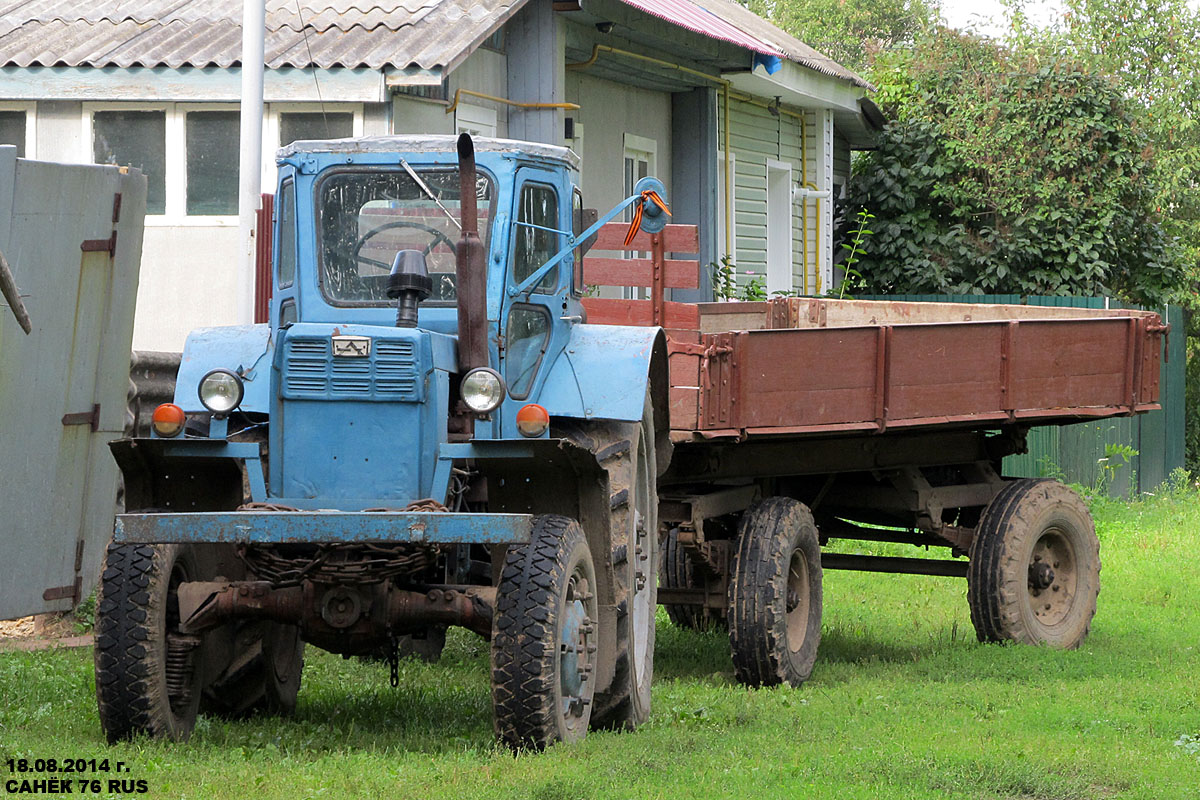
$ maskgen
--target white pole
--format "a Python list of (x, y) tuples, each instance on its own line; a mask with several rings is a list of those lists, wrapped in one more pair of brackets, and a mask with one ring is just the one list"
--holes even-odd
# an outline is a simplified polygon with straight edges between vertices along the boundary
[(236, 309), (239, 324), (251, 324), (254, 320), (254, 308), (256, 265), (256, 215), (261, 205), (264, 48), (265, 24), (265, 0), (243, 0), (241, 79), (239, 185), (239, 234), (241, 246), (239, 256)]

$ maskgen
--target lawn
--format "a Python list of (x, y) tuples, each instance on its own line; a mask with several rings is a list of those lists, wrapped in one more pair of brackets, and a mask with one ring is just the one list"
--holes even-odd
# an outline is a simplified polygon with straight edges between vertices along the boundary
[(120, 778), (145, 781), (149, 797), (228, 798), (386, 797), (409, 798), (838, 798), (1200, 798), (1200, 496), (1179, 492), (1130, 504), (1100, 501), (1094, 505), (1104, 561), (1100, 607), (1089, 638), (1078, 652), (977, 644), (970, 624), (963, 580), (826, 571), (824, 640), (812, 680), (800, 689), (746, 690), (734, 684), (725, 636), (678, 631), (659, 613), (653, 719), (634, 734), (593, 733), (581, 744), (515, 757), (492, 744), (485, 641), (454, 632), (439, 665), (402, 661), (399, 688), (389, 688), (386, 668), (310, 650), (296, 717), (232, 722), (202, 719), (186, 745), (139, 741), (109, 748), (103, 741), (96, 715), (90, 650), (0, 654), (0, 773), (8, 780), (7, 758), (107, 758), (129, 765)]

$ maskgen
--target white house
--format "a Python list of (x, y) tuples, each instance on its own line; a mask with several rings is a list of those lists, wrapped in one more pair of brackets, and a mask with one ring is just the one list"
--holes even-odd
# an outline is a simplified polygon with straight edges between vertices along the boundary
[[(762, 274), (771, 290), (819, 294), (833, 283), (832, 200), (849, 177), (850, 149), (871, 146), (875, 116), (864, 80), (729, 0), (267, 0), (263, 185), (274, 186), (274, 150), (295, 139), (402, 133), (462, 131), (564, 144), (581, 154), (586, 205), (603, 209), (619, 201), (643, 173), (664, 179), (677, 221), (699, 223), (703, 264), (730, 253), (740, 272)], [(134, 347), (176, 351), (194, 326), (236, 323), (237, 189), (241, 27), (241, 0), (104, 0), (83, 5), (61, 0), (9, 4), (0, 15), (0, 142), (16, 144), (24, 156), (46, 160), (130, 164), (149, 176), (149, 206)]]

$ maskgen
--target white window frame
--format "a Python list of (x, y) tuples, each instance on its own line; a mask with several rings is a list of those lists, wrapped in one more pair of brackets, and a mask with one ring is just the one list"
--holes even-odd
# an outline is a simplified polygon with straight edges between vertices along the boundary
[(495, 138), (497, 134), (498, 115), (496, 109), (460, 102), (455, 109), (455, 133), (461, 133), (465, 132), (475, 136)]
[(793, 167), (791, 163), (770, 159), (766, 159), (766, 260), (766, 287), (768, 294), (775, 292), (789, 292), (793, 290), (793, 222), (792, 181)]
[(94, 114), (99, 111), (126, 111), (163, 112), (165, 116), (165, 213), (160, 215), (146, 215), (147, 227), (238, 227), (238, 215), (188, 215), (186, 211), (187, 185), (186, 146), (186, 114), (199, 111), (237, 111), (239, 107), (237, 103), (114, 102), (84, 102), (82, 117), (82, 162), (94, 164)]
[[(628, 133), (623, 133), (623, 150), (621, 170), (622, 189), (624, 190), (624, 161), (632, 158), (635, 164), (639, 160), (644, 160), (647, 165), (647, 176), (655, 175), (657, 168), (657, 141), (650, 138)], [(648, 299), (649, 295), (639, 287), (622, 287), (622, 296), (628, 299)], [(633, 209), (627, 209), (626, 214), (631, 214)], [(634, 186), (637, 181), (635, 168)], [(631, 257), (627, 252), (622, 257)], [(645, 258), (650, 254), (640, 254)]]
[(36, 102), (5, 101), (0, 103), (0, 111), (20, 111), (25, 113), (25, 152), (23, 158), (31, 159), (36, 158), (37, 145), (36, 138)]
[(347, 103), (337, 102), (318, 103), (314, 102), (273, 102), (267, 104), (264, 111), (262, 169), (262, 193), (275, 193), (278, 177), (278, 170), (275, 160), (276, 154), (279, 149), (280, 125), (280, 115), (288, 113), (345, 113), (349, 112), (353, 114), (352, 135), (356, 137), (364, 136), (364, 107), (362, 102)]

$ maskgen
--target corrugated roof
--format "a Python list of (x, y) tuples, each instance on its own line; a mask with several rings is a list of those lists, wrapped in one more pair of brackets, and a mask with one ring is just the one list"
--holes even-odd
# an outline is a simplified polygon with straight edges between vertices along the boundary
[[(0, 0), (0, 64), (13, 66), (226, 67), (240, 63), (242, 0), (47, 0)], [(343, 67), (439, 69), (455, 63), (496, 27), (518, 10), (527, 0), (266, 0), (265, 60), (268, 67)], [(730, 0), (620, 0), (680, 26), (760, 52), (781, 55), (819, 72), (867, 86), (858, 76)]]
[(742, 30), (775, 46), (782, 55), (799, 64), (827, 75), (847, 80), (861, 87), (872, 88), (865, 79), (769, 22), (763, 19), (733, 0), (689, 0), (729, 22)]
[[(227, 67), (241, 62), (241, 0), (102, 0), (85, 4), (64, 0), (34, 0), (16, 3), (0, 1), (0, 63), (14, 66)], [(267, 67), (415, 67), (426, 70), (444, 66), (478, 42), (494, 26), (511, 15), (527, 0), (298, 0), (267, 0), (264, 51)]]
[(694, 32), (732, 43), (750, 50), (775, 56), (784, 55), (772, 45), (759, 38), (749, 34), (717, 15), (688, 0), (621, 0), (626, 4), (659, 18)]

